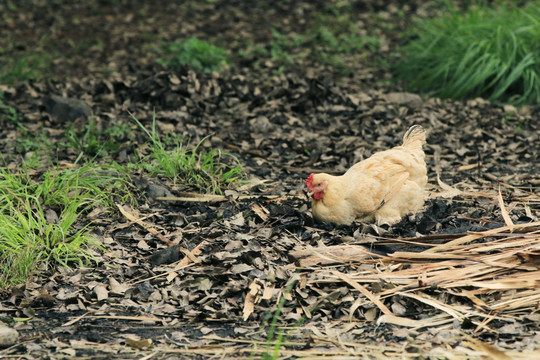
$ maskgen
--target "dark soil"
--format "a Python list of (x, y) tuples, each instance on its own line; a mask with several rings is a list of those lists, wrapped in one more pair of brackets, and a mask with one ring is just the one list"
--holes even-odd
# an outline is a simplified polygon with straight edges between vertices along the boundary
[[(138, 184), (138, 205), (120, 204), (136, 217), (145, 218), (145, 226), (130, 224), (120, 212), (104, 213), (92, 220), (95, 235), (107, 247), (94, 264), (81, 268), (41, 269), (28, 284), (3, 291), (0, 318), (21, 333), (19, 344), (1, 351), (0, 356), (15, 358), (115, 358), (119, 359), (260, 358), (271, 335), (271, 321), (281, 297), (285, 298), (277, 326), (286, 330), (280, 358), (340, 357), (393, 358), (439, 356), (477, 341), (513, 351), (539, 351), (538, 308), (501, 316), (479, 328), (482, 317), (471, 310), (469, 319), (414, 329), (377, 321), (381, 313), (373, 303), (343, 281), (324, 275), (336, 270), (346, 274), (361, 271), (363, 260), (304, 266), (297, 252), (309, 246), (359, 245), (372, 252), (365, 263), (397, 251), (419, 252), (465, 234), (505, 226), (496, 194), (500, 190), (514, 224), (539, 221), (540, 109), (532, 107), (517, 109), (480, 99), (453, 101), (418, 97), (389, 82), (391, 76), (382, 64), (395, 58), (402, 30), (410, 26), (410, 19), (433, 14), (432, 5), (414, 1), (404, 7), (393, 1), (356, 2), (350, 7), (363, 31), (383, 39), (380, 49), (352, 55), (347, 67), (338, 71), (309, 57), (290, 65), (256, 57), (233, 57), (233, 63), (221, 72), (203, 73), (186, 66), (178, 70), (166, 69), (154, 62), (161, 42), (197, 37), (225, 47), (235, 54), (249, 41), (269, 46), (272, 27), (285, 32), (304, 32), (320, 12), (330, 12), (326, 2), (290, 1), (252, 3), (241, 1), (190, 1), (186, 2), (96, 1), (66, 5), (65, 0), (24, 2), (15, 6), (0, 5), (1, 49), (11, 42), (16, 51), (45, 50), (53, 57), (50, 77), (1, 87), (5, 104), (17, 110), (20, 123), (35, 133), (58, 139), (70, 125), (82, 128), (90, 121), (83, 113), (71, 114), (51, 109), (51, 95), (80, 99), (90, 106), (98, 130), (127, 123), (132, 131), (115, 140), (118, 147), (98, 160), (124, 163), (135, 157), (145, 139), (129, 116), (129, 112), (150, 127), (154, 111), (160, 132), (188, 136), (194, 144), (210, 135), (204, 146), (230, 152), (240, 160), (251, 182), (225, 191), (227, 202), (191, 202), (156, 200), (163, 194), (178, 196), (197, 189), (175, 185), (168, 179), (133, 173), (133, 181)], [(396, 146), (410, 125), (419, 124), (428, 129), (427, 159), (430, 196), (423, 211), (389, 228), (359, 223), (348, 227), (313, 222), (303, 180), (313, 171), (341, 172), (375, 152)], [(21, 134), (18, 124), (3, 120), (0, 150), (11, 168), (18, 166), (33, 153), (15, 145)], [(442, 312), (412, 298), (396, 295), (380, 299), (396, 313), (401, 305), (404, 317), (419, 320)], [(475, 305), (461, 294), (433, 286), (423, 291), (447, 306), (466, 307)], [(61, 147), (50, 149), (50, 158), (72, 164), (80, 153)], [(395, 285), (382, 281), (362, 284), (374, 294)], [(147, 230), (151, 227), (177, 245), (171, 246)], [(395, 240), (416, 237), (413, 245)], [(443, 184), (462, 190), (454, 195)], [(497, 298), (492, 291), (481, 294)]]

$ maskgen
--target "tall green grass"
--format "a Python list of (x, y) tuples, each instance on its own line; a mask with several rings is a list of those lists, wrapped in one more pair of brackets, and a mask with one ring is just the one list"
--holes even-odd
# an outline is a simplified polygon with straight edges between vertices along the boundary
[(464, 13), (450, 7), (447, 14), (437, 18), (419, 21), (410, 35), (410, 42), (401, 49), (401, 60), (396, 67), (397, 78), (405, 82), (411, 90), (417, 91), (433, 96), (457, 99), (479, 97), (484, 97), (492, 101), (509, 102), (517, 105), (526, 104), (540, 104), (540, 3), (536, 2), (524, 8), (508, 5), (493, 7), (485, 5), (472, 5)]
[(119, 173), (119, 169), (113, 166), (87, 164), (83, 166), (69, 169), (50, 169), (36, 179), (24, 170), (13, 171), (0, 167), (0, 287), (24, 283), (38, 269), (47, 269), (57, 265), (70, 266), (74, 264), (82, 264), (92, 260), (93, 248), (101, 247), (92, 235), (89, 222), (81, 219), (84, 214), (97, 207), (111, 208), (116, 201), (129, 201), (130, 195), (128, 191), (129, 183), (127, 175)]

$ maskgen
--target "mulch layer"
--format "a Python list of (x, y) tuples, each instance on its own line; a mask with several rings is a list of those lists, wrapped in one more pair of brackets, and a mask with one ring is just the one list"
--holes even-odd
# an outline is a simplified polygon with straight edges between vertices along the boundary
[[(273, 23), (300, 31), (324, 4), (288, 1), (251, 8), (242, 2), (189, 2), (183, 6), (101, 1), (70, 7), (59, 1), (22, 4), (20, 13), (1, 12), (8, 30), (22, 47), (38, 46), (39, 32), (50, 29), (50, 48), (89, 43), (84, 53), (71, 46), (53, 62), (55, 75), (48, 80), (1, 86), (5, 104), (14, 107), (26, 129), (59, 139), (69, 125), (83, 128), (89, 121), (82, 108), (74, 115), (51, 108), (51, 95), (82, 100), (91, 108), (97, 129), (125, 123), (134, 130), (118, 141), (119, 149), (107, 159), (124, 163), (147, 151), (144, 135), (131, 120), (130, 113), (150, 128), (154, 116), (160, 133), (182, 135), (195, 144), (208, 136), (202, 147), (235, 154), (250, 180), (219, 195), (200, 194), (193, 188), (142, 173), (131, 174), (138, 195), (137, 204), (119, 203), (113, 212), (103, 209), (90, 213), (83, 223), (92, 223), (94, 236), (105, 248), (88, 267), (40, 269), (28, 284), (4, 290), (1, 298), (0, 319), (20, 332), (18, 344), (0, 351), (2, 358), (154, 359), (260, 358), (265, 353), (280, 358), (374, 358), (531, 359), (540, 356), (540, 121), (540, 109), (532, 107), (515, 108), (478, 99), (455, 101), (421, 97), (386, 82), (388, 74), (367, 60), (390, 56), (398, 40), (386, 35), (387, 45), (357, 63), (348, 75), (337, 77), (327, 67), (308, 62), (279, 71), (270, 60), (258, 65), (246, 59), (220, 73), (202, 73), (187, 67), (173, 71), (158, 66), (149, 44), (158, 39), (172, 40), (193, 36), (225, 42), (250, 36), (256, 42), (268, 41)], [(365, 223), (343, 226), (313, 222), (304, 179), (312, 172), (343, 173), (354, 163), (396, 145), (411, 124), (422, 124), (429, 131), (426, 149), (430, 193), (423, 210), (391, 227)], [(21, 153), (15, 141), (22, 130), (9, 122), (0, 131), (2, 155), (11, 154), (9, 167), (16, 167), (32, 154)], [(368, 30), (375, 12), (385, 19), (397, 19), (397, 3), (376, 1), (353, 7)], [(59, 147), (54, 155), (61, 163), (74, 163), (79, 153)], [(430, 11), (413, 1), (406, 10), (417, 17)]]

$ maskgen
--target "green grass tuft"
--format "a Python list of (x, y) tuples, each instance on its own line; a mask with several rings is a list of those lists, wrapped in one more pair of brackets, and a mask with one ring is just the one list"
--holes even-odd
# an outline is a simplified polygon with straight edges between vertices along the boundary
[(98, 128), (98, 124), (94, 118), (90, 118), (87, 124), (82, 128), (72, 124), (66, 131), (65, 135), (67, 142), (62, 145), (79, 153), (79, 159), (84, 155), (92, 157), (105, 157), (112, 153), (117, 153), (120, 149), (120, 144), (128, 138), (131, 131), (130, 125), (121, 123), (112, 125), (104, 129)]
[(198, 70), (206, 72), (219, 71), (224, 65), (229, 63), (226, 50), (220, 47), (215, 46), (205, 41), (194, 38), (190, 38), (183, 42), (176, 41), (169, 44), (163, 44), (162, 50), (163, 57), (157, 59), (157, 62), (170, 68), (174, 69), (178, 69), (185, 65), (189, 65)]
[(48, 72), (51, 64), (51, 57), (43, 53), (38, 52), (34, 53), (29, 53), (18, 56), (13, 54), (0, 54), (3, 55), (4, 60), (0, 62), (0, 84), (13, 84), (29, 80), (39, 80)]
[[(66, 266), (72, 262), (81, 262), (89, 256), (84, 247), (90, 243), (90, 238), (84, 228), (74, 231), (73, 226), (77, 220), (81, 211), (90, 204), (91, 198), (82, 193), (76, 187), (72, 190), (63, 185), (64, 177), (54, 176), (48, 171), (45, 175), (48, 185), (34, 183), (26, 173), (13, 173), (6, 170), (1, 170), (0, 178), (0, 264), (4, 266), (2, 270), (3, 275), (0, 279), (0, 286), (12, 285), (25, 281), (31, 275), (37, 264), (43, 264), (46, 268), (52, 261)], [(59, 218), (55, 221), (46, 215), (46, 210), (54, 207)]]
[(0, 90), (0, 123), (2, 126), (7, 125), (5, 122), (13, 124), (18, 128), (26, 132), (26, 129), (19, 119), (19, 114), (15, 108), (3, 102), (4, 93)]
[(129, 179), (118, 166), (111, 166), (87, 164), (83, 166), (69, 169), (49, 169), (36, 180), (23, 170), (13, 172), (4, 168), (0, 170), (0, 287), (24, 283), (38, 269), (49, 268), (58, 264), (65, 266), (87, 263), (92, 260), (92, 249), (101, 247), (91, 234), (90, 224), (81, 224), (80, 216), (98, 207), (110, 208), (114, 206), (116, 201), (125, 202), (131, 201), (129, 190)]
[(156, 119), (154, 114), (151, 131), (147, 130), (132, 114), (133, 119), (146, 134), (151, 147), (150, 154), (140, 162), (139, 166), (153, 175), (160, 175), (170, 178), (176, 183), (181, 183), (205, 191), (221, 194), (223, 189), (235, 184), (245, 178), (245, 174), (237, 159), (232, 155), (216, 149), (206, 150), (200, 148), (205, 139), (201, 140), (195, 147), (190, 149), (188, 144), (183, 144), (181, 138), (176, 144), (176, 148), (168, 152), (156, 129)]
[(526, 104), (540, 104), (540, 4), (536, 4), (523, 8), (504, 6), (493, 8), (485, 5), (473, 6), (463, 13), (453, 9), (446, 15), (439, 18), (420, 21), (411, 35), (412, 40), (401, 49), (402, 58), (396, 67), (397, 78), (406, 82), (409, 89), (438, 97), (459, 99), (466, 98), (483, 97), (492, 101), (509, 102), (517, 105)]
[[(272, 360), (280, 358), (280, 353), (284, 345), (295, 330), (303, 324), (307, 317), (303, 316), (291, 326), (285, 322), (282, 327), (278, 325), (284, 320), (280, 318), (286, 301), (287, 295), (292, 293), (292, 290), (299, 279), (299, 274), (294, 274), (289, 280), (284, 290), (284, 294), (280, 298), (275, 310), (266, 315), (261, 325), (261, 330), (265, 329), (268, 323), (270, 326), (266, 329), (267, 339), (265, 347), (265, 351), (262, 355), (261, 359), (266, 360)], [(254, 359), (254, 352), (250, 358)]]

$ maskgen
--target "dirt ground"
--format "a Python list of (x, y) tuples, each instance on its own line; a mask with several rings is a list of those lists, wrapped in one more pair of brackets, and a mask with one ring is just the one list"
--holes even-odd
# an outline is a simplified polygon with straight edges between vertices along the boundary
[[(1, 298), (0, 319), (20, 332), (19, 343), (0, 351), (0, 357), (23, 359), (161, 359), (266, 358), (342, 359), (371, 358), (531, 359), (540, 356), (540, 236), (540, 147), (539, 108), (515, 108), (478, 99), (454, 101), (420, 97), (393, 84), (383, 61), (394, 59), (402, 34), (415, 17), (430, 16), (436, 12), (429, 2), (413, 1), (404, 6), (392, 1), (355, 1), (350, 8), (361, 32), (380, 39), (380, 47), (355, 52), (341, 71), (308, 57), (292, 65), (253, 56), (233, 56), (233, 62), (221, 72), (204, 73), (188, 67), (169, 71), (155, 62), (161, 41), (182, 40), (192, 36), (211, 41), (237, 54), (248, 43), (269, 46), (273, 29), (300, 34), (332, 6), (322, 1), (289, 1), (252, 3), (241, 1), (190, 1), (186, 2), (96, 1), (70, 4), (59, 0), (23, 2), (13, 7), (0, 4), (1, 47), (48, 52), (52, 58), (51, 78), (1, 86), (5, 104), (16, 109), (22, 124), (35, 133), (58, 139), (68, 126), (84, 127), (88, 118), (56, 115), (46, 103), (51, 95), (81, 99), (91, 107), (98, 130), (125, 123), (134, 131), (117, 138), (118, 150), (101, 158), (124, 163), (134, 157), (144, 139), (130, 118), (129, 112), (150, 127), (154, 110), (159, 131), (189, 136), (194, 144), (208, 136), (204, 144), (236, 155), (251, 180), (238, 188), (226, 190), (223, 198), (194, 198), (189, 201), (157, 200), (159, 196), (179, 197), (195, 189), (178, 186), (166, 179), (135, 173), (139, 205), (119, 204), (123, 211), (94, 213), (87, 219), (106, 251), (96, 254), (97, 263), (88, 266), (42, 270), (27, 284), (4, 291)], [(359, 223), (347, 227), (313, 222), (304, 180), (312, 171), (339, 173), (376, 152), (399, 144), (406, 128), (417, 123), (429, 130), (426, 148), (430, 193), (422, 212), (391, 227)], [(9, 154), (13, 168), (34, 154), (14, 145), (21, 129), (7, 121), (0, 131), (2, 155)], [(73, 163), (79, 154), (66, 148), (51, 149), (59, 162)], [(171, 248), (162, 238), (178, 244)]]

